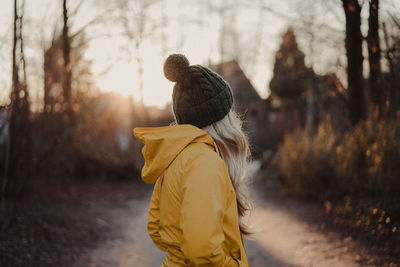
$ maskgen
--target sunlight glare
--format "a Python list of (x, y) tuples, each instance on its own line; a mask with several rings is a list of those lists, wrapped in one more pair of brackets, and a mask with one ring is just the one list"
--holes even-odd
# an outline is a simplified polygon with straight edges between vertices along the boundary
[(135, 84), (137, 79), (137, 75), (135, 71), (135, 67), (132, 63), (122, 62), (118, 62), (103, 76), (98, 78), (97, 82), (101, 90), (105, 92), (114, 92), (123, 95), (123, 96), (134, 95), (138, 94), (138, 92), (135, 92)]

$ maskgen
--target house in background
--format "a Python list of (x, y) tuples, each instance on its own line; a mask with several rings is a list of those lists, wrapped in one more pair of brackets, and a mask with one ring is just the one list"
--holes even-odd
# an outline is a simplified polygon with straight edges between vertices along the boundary
[[(234, 106), (244, 120), (244, 130), (248, 132), (252, 147), (252, 151), (256, 157), (261, 155), (266, 149), (275, 151), (285, 135), (298, 127), (305, 127), (308, 116), (312, 115), (312, 128), (317, 127), (319, 123), (329, 117), (335, 127), (344, 128), (346, 117), (347, 93), (335, 74), (319, 75), (305, 65), (304, 60), (305, 55), (298, 47), (293, 29), (289, 28), (283, 36), (280, 48), (276, 53), (273, 77), (269, 85), (271, 93), (267, 99), (262, 99), (257, 92), (236, 61), (231, 61), (211, 66), (210, 68), (218, 73), (230, 84), (233, 91), (235, 102)], [(309, 97), (312, 92), (314, 101), (310, 101)]]
[(264, 100), (259, 95), (236, 61), (229, 61), (216, 65), (210, 66), (211, 69), (221, 75), (230, 85), (232, 89), (234, 97), (234, 107), (244, 121), (243, 126), (244, 130), (249, 134), (251, 149), (254, 155), (257, 156), (266, 148), (263, 144), (265, 138), (265, 134), (267, 130), (265, 122), (266, 122), (266, 113)]
[(269, 86), (271, 93), (266, 101), (266, 106), (268, 117), (268, 127), (271, 129), (269, 137), (271, 141), (269, 147), (275, 149), (282, 140), (283, 136), (297, 127), (305, 127), (316, 128), (320, 122), (324, 121), (329, 118), (335, 128), (342, 129), (345, 127), (347, 115), (347, 92), (335, 74), (319, 75), (315, 73), (313, 69), (306, 66), (304, 60), (305, 55), (298, 47), (293, 29), (289, 28), (282, 38), (282, 42), (279, 49), (275, 55), (275, 61), (272, 79)]

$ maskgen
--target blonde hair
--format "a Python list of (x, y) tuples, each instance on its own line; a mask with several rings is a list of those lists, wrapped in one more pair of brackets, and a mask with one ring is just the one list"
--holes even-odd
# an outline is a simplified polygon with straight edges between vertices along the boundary
[(254, 208), (253, 204), (250, 198), (247, 183), (248, 182), (247, 171), (248, 164), (251, 157), (251, 152), (249, 146), (248, 138), (242, 129), (242, 121), (234, 110), (232, 109), (223, 119), (202, 128), (204, 131), (208, 132), (215, 142), (221, 154), (222, 158), (226, 163), (231, 180), (236, 193), (237, 206), (238, 210), (240, 232), (247, 236), (258, 232), (258, 230), (254, 230), (244, 223), (242, 219), (246, 214), (247, 210), (251, 212)]

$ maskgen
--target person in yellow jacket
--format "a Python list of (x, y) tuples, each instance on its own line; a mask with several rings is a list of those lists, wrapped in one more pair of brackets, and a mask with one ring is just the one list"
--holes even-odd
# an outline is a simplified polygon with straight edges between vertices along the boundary
[(183, 266), (234, 266), (247, 267), (249, 264), (242, 236), (254, 233), (241, 219), (253, 208), (246, 185), (246, 166), (251, 155), (247, 137), (242, 130), (242, 122), (233, 109), (233, 95), (229, 84), (216, 73), (200, 65), (190, 65), (186, 57), (180, 54), (173, 54), (168, 57), (164, 64), (164, 73), (167, 79), (175, 82), (173, 93), (173, 108), (175, 119), (175, 125), (159, 127), (135, 128), (134, 134), (144, 145), (142, 151), (145, 161), (141, 174), (143, 182), (154, 185), (148, 213), (148, 233), (157, 247), (167, 253), (162, 263), (162, 267)]

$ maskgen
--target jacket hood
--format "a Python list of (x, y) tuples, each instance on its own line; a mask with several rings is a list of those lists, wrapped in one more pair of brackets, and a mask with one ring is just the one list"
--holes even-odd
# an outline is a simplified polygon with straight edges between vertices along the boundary
[(145, 160), (145, 163), (142, 169), (141, 176), (143, 181), (148, 184), (154, 184), (158, 178), (182, 150), (191, 143), (201, 142), (210, 145), (215, 150), (214, 142), (211, 136), (205, 131), (191, 124), (179, 124), (177, 125), (158, 127), (134, 128), (133, 133), (135, 137), (141, 141), (144, 145), (142, 149), (142, 153)]

